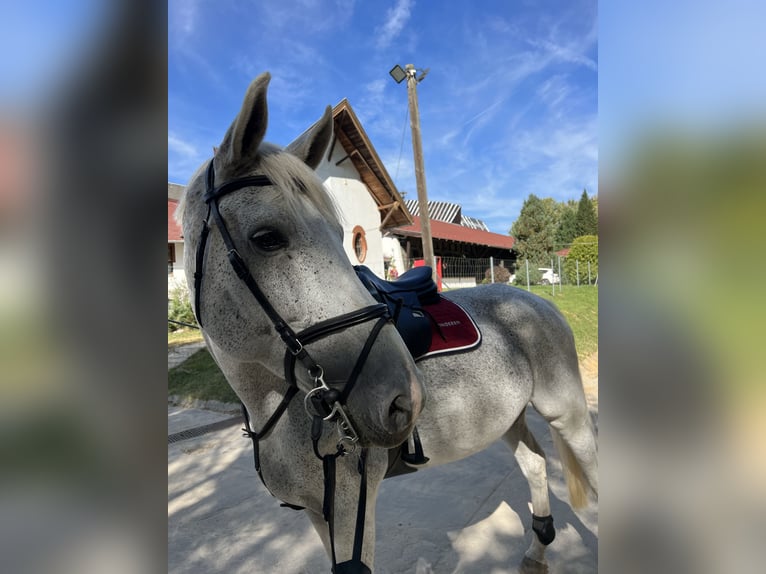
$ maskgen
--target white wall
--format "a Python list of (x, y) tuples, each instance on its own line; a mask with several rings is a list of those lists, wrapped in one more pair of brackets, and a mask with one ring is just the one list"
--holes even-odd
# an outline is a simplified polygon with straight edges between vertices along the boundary
[(380, 277), (384, 277), (383, 244), (380, 229), (380, 213), (370, 192), (361, 180), (350, 158), (335, 166), (336, 162), (343, 158), (346, 154), (340, 142), (336, 141), (331, 159), (322, 162), (316, 171), (341, 212), (344, 232), (343, 244), (347, 255), (352, 264), (359, 265), (352, 243), (352, 230), (357, 226), (364, 228), (367, 245), (366, 259), (360, 263), (367, 266)]
[(173, 273), (168, 275), (168, 293), (169, 293), (178, 287), (183, 287), (188, 289), (184, 268), (184, 253), (185, 243), (175, 243), (175, 256), (176, 260), (173, 265)]
[(390, 258), (395, 266), (398, 273), (400, 275), (408, 270), (405, 260), (406, 254), (399, 241), (396, 237), (382, 237), (383, 249), (383, 254), (385, 258)]

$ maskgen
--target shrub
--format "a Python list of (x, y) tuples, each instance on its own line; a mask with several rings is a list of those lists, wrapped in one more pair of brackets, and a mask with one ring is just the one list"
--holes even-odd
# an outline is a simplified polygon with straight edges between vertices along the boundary
[[(508, 283), (511, 275), (510, 271), (504, 266), (495, 265), (493, 269), (494, 269), (494, 283)], [(488, 268), (485, 272), (485, 278), (482, 283), (492, 283), (492, 269)]]
[[(183, 287), (177, 287), (170, 292), (168, 303), (168, 319), (182, 322), (194, 325), (197, 325), (190, 299), (188, 290)], [(168, 322), (168, 331), (173, 332), (184, 327), (175, 323)]]
[[(518, 263), (518, 267), (515, 274), (514, 285), (521, 286), (527, 286), (527, 272), (525, 263), (522, 261)], [(542, 278), (542, 272), (538, 270), (538, 265), (530, 262), (529, 265), (529, 285), (535, 285), (540, 283)]]
[(588, 284), (588, 264), (590, 261), (590, 273), (591, 283), (594, 283), (598, 274), (598, 236), (594, 235), (587, 235), (575, 238), (565, 261), (563, 270), (567, 278), (571, 284), (578, 284), (578, 266), (579, 268), (579, 284)]

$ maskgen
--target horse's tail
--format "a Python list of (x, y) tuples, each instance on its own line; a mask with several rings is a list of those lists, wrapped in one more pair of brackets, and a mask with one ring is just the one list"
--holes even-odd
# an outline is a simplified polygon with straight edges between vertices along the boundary
[(575, 456), (572, 450), (553, 426), (549, 426), (553, 443), (558, 451), (569, 492), (570, 504), (575, 509), (583, 508), (587, 502), (587, 494), (589, 489), (588, 482), (583, 469), (580, 463)]

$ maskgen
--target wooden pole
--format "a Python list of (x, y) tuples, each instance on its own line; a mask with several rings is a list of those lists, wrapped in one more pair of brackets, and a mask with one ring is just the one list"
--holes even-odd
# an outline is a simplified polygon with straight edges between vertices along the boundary
[(408, 99), (410, 113), (413, 149), (418, 200), (421, 225), (423, 251), (425, 263), (431, 267), (433, 280), (437, 283), (437, 269), (435, 263), (428, 205), (424, 163), (423, 159), (417, 93), (416, 87), (418, 82), (415, 69), (411, 63), (405, 66), (407, 77)]

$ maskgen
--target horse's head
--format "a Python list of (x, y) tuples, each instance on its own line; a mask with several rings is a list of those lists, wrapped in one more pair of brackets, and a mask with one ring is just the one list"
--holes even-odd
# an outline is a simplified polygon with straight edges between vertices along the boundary
[(330, 404), (342, 404), (363, 446), (396, 446), (408, 436), (423, 405), (424, 392), (420, 373), (399, 335), (357, 277), (342, 247), (343, 232), (334, 206), (313, 170), (318, 166), (333, 135), (331, 107), (318, 122), (285, 150), (262, 141), (267, 127), (266, 91), (271, 76), (262, 74), (249, 86), (241, 109), (209, 164), (202, 166), (189, 182), (180, 210), (187, 247), (185, 261), (186, 274), (206, 340), (228, 380), (240, 397), (252, 396), (248, 365), (256, 363), (278, 378), (293, 381), (306, 394), (321, 383), (320, 366), (329, 390)]

